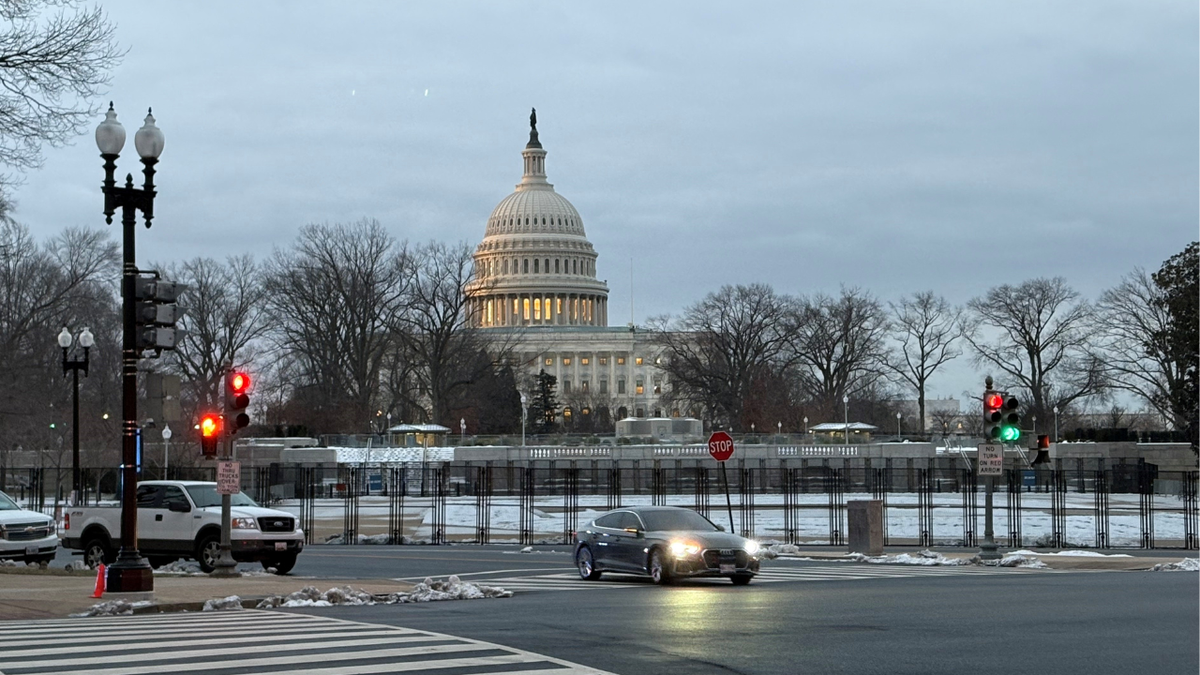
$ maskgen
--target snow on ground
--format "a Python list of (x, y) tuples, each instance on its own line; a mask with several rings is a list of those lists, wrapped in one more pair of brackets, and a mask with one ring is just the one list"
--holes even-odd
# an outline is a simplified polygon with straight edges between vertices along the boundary
[(131, 602), (124, 600), (113, 600), (95, 604), (87, 610), (83, 612), (69, 615), (73, 617), (114, 616), (123, 615), (132, 615), (135, 608), (150, 606), (152, 603), (149, 601), (143, 601)]
[(1191, 571), (1193, 572), (1200, 571), (1200, 559), (1194, 558), (1185, 558), (1177, 562), (1154, 565), (1150, 571)]
[[(197, 562), (184, 560), (177, 560), (160, 567), (154, 570), (154, 574), (170, 575), (177, 576), (207, 576), (207, 573), (202, 572)], [(239, 572), (241, 576), (269, 576), (273, 574), (265, 569), (252, 569), (248, 570), (242, 569)]]
[(384, 595), (374, 595), (348, 586), (332, 588), (322, 593), (315, 587), (308, 587), (286, 596), (272, 596), (264, 599), (256, 607), (261, 608), (290, 607), (325, 607), (339, 605), (401, 604), (453, 600), (463, 600), (512, 597), (513, 593), (502, 588), (463, 582), (456, 576), (451, 576), (447, 579), (434, 581), (428, 578), (416, 585), (409, 592)]
[[(548, 543), (561, 543), (568, 530), (582, 525), (608, 509), (608, 495), (579, 495), (580, 510), (570, 528), (563, 515), (563, 496), (536, 497), (531, 526), (534, 536)], [(783, 496), (755, 494), (752, 505), (734, 504), (736, 531), (767, 539), (786, 539)], [(1138, 494), (1109, 494), (1108, 546), (1141, 546), (1143, 535)], [(830, 532), (828, 494), (811, 493), (796, 495), (799, 504), (791, 528), (799, 539), (808, 544), (828, 543)], [(940, 545), (958, 545), (963, 538), (964, 493), (933, 493), (931, 541)], [(1095, 493), (1066, 493), (1066, 544), (1079, 547), (1096, 545)], [(1051, 493), (1025, 492), (1021, 493), (1020, 527), (1023, 541), (1031, 546), (1052, 539)], [(892, 541), (919, 540), (921, 526), (916, 493), (887, 493), (886, 528)], [(1179, 496), (1155, 494), (1152, 526), (1157, 541), (1182, 540), (1185, 528), (1184, 503)], [(518, 497), (493, 497), (487, 515), (491, 542), (515, 541), (521, 529), (521, 506)], [(476, 536), (480, 512), (474, 496), (448, 498), (444, 512), (445, 536), (454, 539)], [(389, 497), (369, 496), (358, 498), (359, 524), (360, 537), (376, 537), (387, 528)], [(407, 496), (404, 502), (405, 531), (416, 541), (433, 535), (434, 517), (429, 498)], [(314, 506), (316, 529), (339, 542), (345, 504), (341, 499), (319, 499)], [(994, 519), (996, 537), (1007, 538), (1012, 525), (1005, 492), (998, 493)], [(976, 503), (974, 533), (983, 532), (983, 492), (965, 495)], [(716, 494), (709, 502), (711, 520), (729, 526)], [(694, 495), (670, 495), (665, 501), (671, 505), (695, 508)], [(622, 495), (622, 506), (650, 505), (651, 495)], [(299, 516), (298, 501), (288, 500), (276, 507)], [(844, 501), (873, 498), (867, 493), (848, 493)]]
[(950, 558), (939, 553), (926, 549), (914, 555), (906, 553), (896, 555), (870, 556), (859, 553), (851, 553), (844, 557), (852, 561), (876, 564), (891, 564), (929, 566), (965, 566), (979, 563), (978, 558)]
[(1030, 555), (1037, 556), (1059, 556), (1082, 557), (1122, 557), (1127, 558), (1133, 557), (1127, 554), (1106, 554), (1093, 551), (1073, 550), (1054, 552), (1038, 552), (1027, 550), (1012, 551), (1012, 554)]

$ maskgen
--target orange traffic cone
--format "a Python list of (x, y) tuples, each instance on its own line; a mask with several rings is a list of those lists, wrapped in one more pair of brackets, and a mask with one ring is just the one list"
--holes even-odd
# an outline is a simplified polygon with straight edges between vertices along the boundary
[(98, 565), (97, 572), (97, 576), (95, 588), (92, 598), (101, 598), (106, 588), (106, 566), (102, 563)]

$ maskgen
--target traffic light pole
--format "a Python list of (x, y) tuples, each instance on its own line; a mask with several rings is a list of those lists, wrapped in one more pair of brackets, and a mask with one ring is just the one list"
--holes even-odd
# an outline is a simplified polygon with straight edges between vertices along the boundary
[(984, 539), (980, 546), (980, 558), (984, 560), (994, 560), (1000, 558), (997, 545), (994, 539), (993, 518), (993, 502), (994, 476), (987, 476), (986, 484), (985, 503), (985, 522)]
[[(214, 565), (213, 576), (231, 577), (240, 575), (236, 568), (238, 563), (232, 558), (231, 545), (231, 494), (221, 494), (221, 528), (220, 551), (219, 556)], [(231, 436), (226, 439), (224, 456), (220, 460), (227, 462), (232, 461), (233, 440)], [(230, 423), (226, 419), (226, 424)]]

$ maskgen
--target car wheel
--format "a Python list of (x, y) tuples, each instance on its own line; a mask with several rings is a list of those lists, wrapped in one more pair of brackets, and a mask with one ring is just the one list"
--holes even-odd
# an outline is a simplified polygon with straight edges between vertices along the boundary
[(203, 573), (212, 573), (215, 569), (220, 556), (220, 541), (218, 537), (214, 535), (209, 535), (201, 539), (197, 547), (196, 559)]
[(649, 568), (650, 576), (653, 582), (660, 585), (669, 584), (671, 581), (671, 573), (661, 549), (656, 548), (651, 551)]
[(601, 576), (601, 572), (596, 569), (593, 556), (589, 548), (584, 545), (577, 554), (576, 560), (579, 576), (585, 580), (598, 580)]
[(114, 560), (113, 553), (102, 539), (96, 538), (88, 541), (84, 546), (84, 563), (90, 568), (95, 569), (101, 564), (111, 564)]
[(749, 584), (753, 577), (753, 575), (747, 574), (738, 574), (731, 577), (731, 580), (734, 585), (745, 585)]
[(298, 557), (294, 554), (270, 561), (264, 561), (262, 564), (265, 570), (273, 568), (274, 573), (278, 575), (285, 575), (293, 569)]

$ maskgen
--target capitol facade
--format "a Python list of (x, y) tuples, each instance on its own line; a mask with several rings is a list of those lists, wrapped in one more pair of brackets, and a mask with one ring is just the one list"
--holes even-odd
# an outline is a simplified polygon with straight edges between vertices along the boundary
[(474, 254), (476, 277), (466, 289), (473, 323), (511, 349), (519, 386), (528, 393), (541, 370), (557, 378), (557, 397), (563, 409), (561, 420), (568, 429), (591, 430), (624, 418), (678, 416), (679, 411), (665, 409), (666, 376), (657, 366), (660, 362), (659, 350), (646, 332), (633, 326), (608, 327), (608, 285), (597, 277), (597, 254), (587, 238), (582, 218), (574, 206), (548, 183), (545, 165), (547, 153), (539, 141), (535, 112), (531, 117), (530, 139), (522, 152), (524, 173), (514, 192), (499, 202), (488, 219), (484, 236)]

